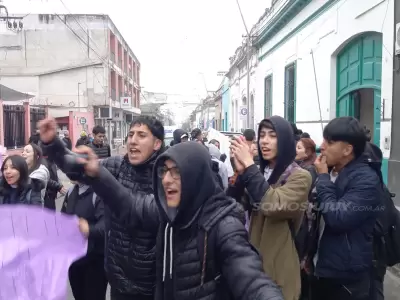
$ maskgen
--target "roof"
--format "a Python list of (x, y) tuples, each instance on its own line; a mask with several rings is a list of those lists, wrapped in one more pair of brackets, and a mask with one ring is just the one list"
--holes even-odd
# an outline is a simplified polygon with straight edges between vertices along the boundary
[(36, 96), (25, 93), (17, 91), (1, 84), (0, 85), (0, 100), (7, 101), (14, 101), (27, 100), (34, 97)]

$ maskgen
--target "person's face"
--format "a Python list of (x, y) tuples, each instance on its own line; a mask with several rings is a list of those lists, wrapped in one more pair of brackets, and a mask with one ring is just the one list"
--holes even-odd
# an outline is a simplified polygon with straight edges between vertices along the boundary
[(65, 132), (64, 135), (65, 138), (69, 138), (69, 132)]
[(3, 175), (6, 181), (9, 185), (16, 185), (18, 182), (20, 177), (20, 173), (12, 164), (12, 163), (11, 159), (10, 159), (6, 161), (4, 166)]
[(21, 154), (24, 159), (25, 159), (28, 166), (30, 169), (33, 166), (34, 162), (34, 151), (32, 146), (30, 145), (26, 145), (23, 150), (22, 154)]
[(220, 143), (219, 142), (215, 142), (214, 146), (215, 145), (219, 150), (220, 148)]
[(307, 158), (307, 155), (306, 150), (302, 142), (300, 141), (298, 141), (296, 147), (296, 160), (303, 160)]
[(181, 178), (179, 170), (176, 165), (174, 161), (170, 160), (166, 160), (163, 167), (162, 165), (159, 169), (158, 172), (159, 177), (162, 179), (162, 183), (165, 194), (168, 207), (175, 208), (179, 206), (181, 199)]
[(326, 159), (326, 162), (329, 167), (332, 167), (338, 165), (344, 160), (353, 154), (353, 146), (345, 142), (338, 141), (336, 142), (332, 141), (328, 141), (324, 139), (324, 140), (321, 146), (320, 145), (321, 155), (325, 155)]
[(266, 128), (262, 128), (260, 131), (259, 140), (259, 146), (261, 150), (262, 156), (264, 160), (273, 161), (277, 156), (277, 136), (275, 131), (271, 129)]
[(100, 145), (102, 145), (104, 143), (105, 135), (104, 133), (99, 133), (94, 135), (94, 140), (95, 144)]
[(131, 127), (128, 135), (127, 144), (127, 148), (128, 158), (131, 164), (138, 165), (146, 161), (153, 153), (161, 148), (162, 142), (154, 136), (146, 125), (140, 124), (136, 124)]
[(187, 142), (188, 141), (188, 137), (186, 136), (181, 138), (181, 142)]

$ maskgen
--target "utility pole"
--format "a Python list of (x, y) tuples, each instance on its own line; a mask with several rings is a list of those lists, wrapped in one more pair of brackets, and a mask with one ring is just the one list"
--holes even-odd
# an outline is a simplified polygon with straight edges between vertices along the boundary
[(396, 53), (396, 42), (399, 38), (396, 28), (396, 24), (400, 23), (400, 5), (399, 1), (394, 1), (394, 41), (395, 41), (393, 49), (393, 83), (392, 94), (391, 137), (387, 142), (388, 137), (384, 137), (385, 142), (390, 148), (390, 156), (388, 162), (388, 184), (389, 190), (397, 195), (395, 202), (396, 206), (400, 207), (400, 181), (398, 180), (400, 172), (400, 131), (395, 129), (400, 126), (400, 102), (398, 98), (400, 94), (400, 53)]
[(240, 5), (239, 0), (236, 0), (237, 5), (242, 19), (243, 25), (244, 25), (247, 36), (246, 43), (246, 50), (247, 80), (247, 84), (246, 82), (247, 88), (246, 104), (247, 108), (247, 121), (246, 128), (248, 128), (250, 124), (250, 112), (249, 114), (250, 108), (250, 69), (251, 49), (251, 36), (245, 21)]
[(78, 82), (78, 111), (80, 112), (81, 111), (80, 96), (80, 86), (81, 82)]

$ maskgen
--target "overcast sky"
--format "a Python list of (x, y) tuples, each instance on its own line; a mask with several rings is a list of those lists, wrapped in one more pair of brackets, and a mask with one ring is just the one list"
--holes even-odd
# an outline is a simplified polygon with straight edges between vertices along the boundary
[[(233, 55), (235, 50), (242, 43), (242, 36), (245, 32), (243, 24), (237, 7), (236, 0), (63, 0), (65, 7), (60, 0), (3, 0), (3, 4), (7, 5), (10, 14), (22, 13), (104, 13), (110, 16), (140, 61), (142, 66), (141, 72), (142, 86), (148, 91), (183, 94), (190, 95), (205, 94), (205, 85), (208, 90), (216, 90), (222, 78), (215, 75), (219, 71), (227, 71), (229, 64), (229, 57)], [(266, 7), (270, 6), (270, 0), (240, 0), (241, 7), (248, 27), (255, 23), (263, 13)]]

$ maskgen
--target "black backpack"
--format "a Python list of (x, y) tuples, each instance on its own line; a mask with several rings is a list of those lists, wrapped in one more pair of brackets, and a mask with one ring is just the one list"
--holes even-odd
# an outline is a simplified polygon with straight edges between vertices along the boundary
[(396, 196), (390, 192), (387, 187), (383, 183), (381, 198), (381, 206), (377, 208), (379, 210), (373, 233), (373, 240), (375, 263), (382, 266), (393, 266), (396, 264), (400, 263), (400, 213), (394, 204), (393, 199)]

